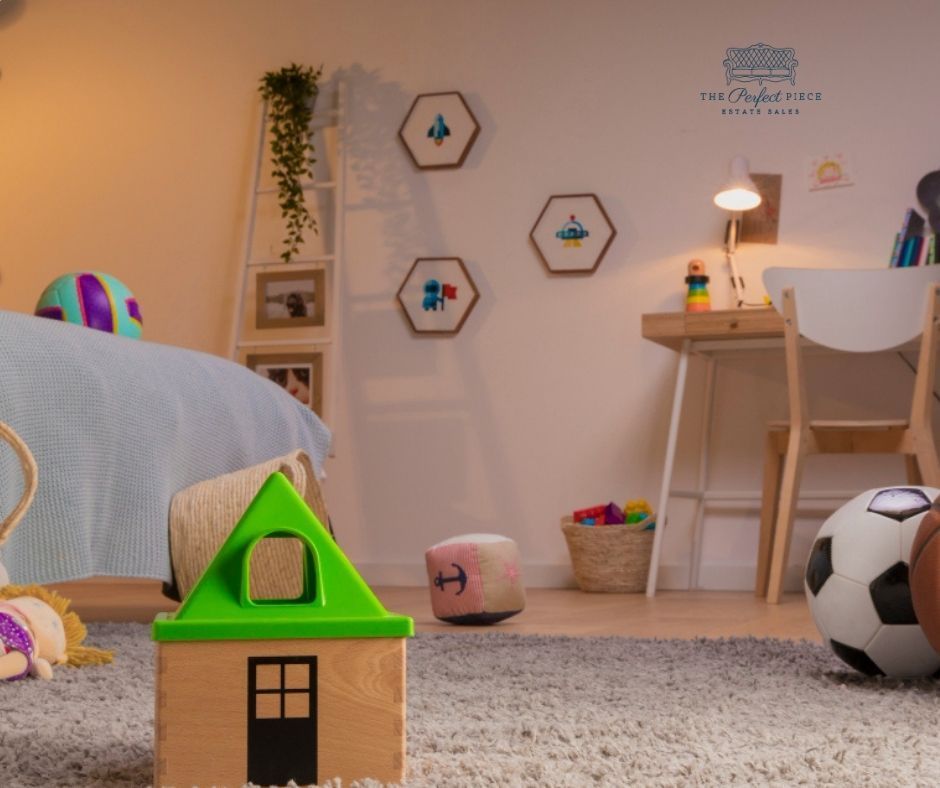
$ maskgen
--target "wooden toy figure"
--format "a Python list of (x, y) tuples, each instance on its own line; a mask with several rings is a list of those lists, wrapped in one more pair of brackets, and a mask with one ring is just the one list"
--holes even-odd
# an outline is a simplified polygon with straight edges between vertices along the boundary
[(685, 281), (688, 286), (688, 291), (686, 301), (686, 312), (692, 312), (711, 311), (710, 298), (707, 287), (710, 278), (705, 274), (705, 263), (699, 259), (692, 259), (688, 265), (688, 274)]
[[(388, 613), (284, 475), (276, 473), (269, 478), (176, 613), (158, 615), (151, 631), (157, 647), (155, 786), (212, 785), (286, 785), (291, 779), (301, 786), (339, 777), (345, 783), (368, 777), (394, 784), (404, 778), (405, 728), (405, 639), (413, 634), (413, 619)], [(253, 599), (250, 587), (251, 554), (265, 538), (297, 538), (304, 550), (303, 590), (297, 599)]]

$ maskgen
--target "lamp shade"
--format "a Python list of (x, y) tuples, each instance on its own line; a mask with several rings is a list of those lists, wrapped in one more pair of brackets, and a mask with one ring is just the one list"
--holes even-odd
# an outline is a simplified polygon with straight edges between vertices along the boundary
[(761, 202), (761, 197), (754, 183), (749, 174), (747, 159), (742, 156), (736, 156), (731, 160), (730, 178), (714, 197), (714, 202), (718, 207), (732, 211), (746, 211), (757, 207)]

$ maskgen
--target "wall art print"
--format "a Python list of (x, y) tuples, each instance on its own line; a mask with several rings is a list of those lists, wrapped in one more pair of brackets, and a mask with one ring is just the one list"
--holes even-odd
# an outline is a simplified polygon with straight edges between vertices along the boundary
[(462, 260), (454, 257), (416, 259), (397, 293), (397, 298), (414, 333), (430, 335), (453, 335), (459, 332), (479, 298), (479, 293)]
[(588, 194), (555, 195), (549, 198), (531, 231), (530, 237), (548, 271), (554, 273), (589, 274), (596, 270), (616, 235), (616, 230), (597, 196)]
[(827, 154), (816, 157), (810, 161), (808, 169), (808, 187), (810, 191), (816, 191), (853, 185), (852, 169), (846, 155), (841, 153), (831, 155)]
[(459, 168), (464, 162), (480, 130), (479, 124), (460, 92), (444, 92), (418, 95), (398, 132), (416, 167), (423, 169)]

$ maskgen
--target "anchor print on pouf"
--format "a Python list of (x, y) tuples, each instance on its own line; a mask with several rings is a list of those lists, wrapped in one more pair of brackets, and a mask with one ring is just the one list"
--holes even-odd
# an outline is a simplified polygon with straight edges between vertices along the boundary
[(445, 585), (449, 583), (459, 583), (459, 589), (455, 595), (459, 596), (464, 592), (467, 582), (467, 575), (463, 568), (455, 563), (450, 564), (458, 573), (454, 576), (444, 577), (442, 571), (438, 571), (437, 577), (434, 580), (434, 585), (442, 591), (445, 591)]

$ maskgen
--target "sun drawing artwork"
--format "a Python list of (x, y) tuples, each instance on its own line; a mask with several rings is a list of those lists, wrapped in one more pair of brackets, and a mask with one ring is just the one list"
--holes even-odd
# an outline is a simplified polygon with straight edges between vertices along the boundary
[(844, 154), (840, 153), (835, 155), (826, 155), (814, 158), (811, 162), (808, 174), (809, 190), (815, 191), (853, 185), (853, 181), (847, 158)]

